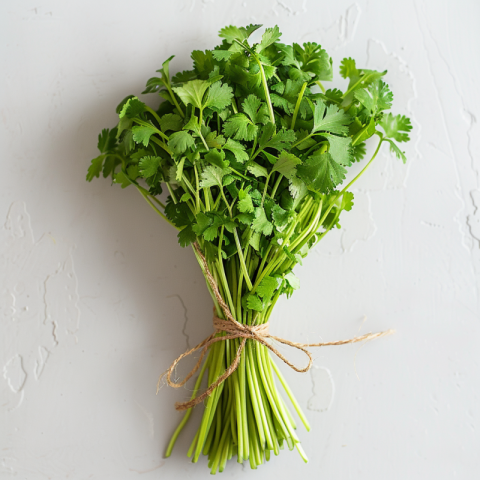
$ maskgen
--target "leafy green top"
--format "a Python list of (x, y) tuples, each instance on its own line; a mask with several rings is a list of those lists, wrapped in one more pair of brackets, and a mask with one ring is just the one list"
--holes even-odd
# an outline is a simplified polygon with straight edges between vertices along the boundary
[[(192, 52), (193, 69), (170, 76), (169, 66), (173, 56), (166, 60), (158, 71), (160, 76), (149, 79), (144, 93), (157, 92), (164, 100), (156, 111), (134, 96), (128, 96), (118, 105), (119, 123), (114, 129), (103, 129), (98, 141), (99, 156), (93, 159), (87, 173), (87, 181), (99, 176), (110, 177), (123, 188), (133, 184), (157, 212), (179, 230), (178, 239), (182, 247), (198, 240), (210, 262), (216, 263), (221, 281), (223, 265), (234, 260), (243, 283), (243, 309), (264, 312), (280, 293), (290, 294), (299, 285), (291, 270), (331, 228), (338, 226), (340, 212), (353, 206), (353, 194), (337, 187), (345, 180), (348, 167), (362, 160), (366, 152), (365, 141), (376, 134), (381, 139), (374, 156), (383, 141), (389, 143), (393, 153), (405, 163), (405, 155), (396, 143), (409, 141), (410, 120), (404, 116), (384, 112), (392, 107), (393, 95), (383, 78), (386, 73), (357, 68), (355, 61), (348, 57), (341, 62), (340, 75), (350, 81), (346, 90), (333, 89), (325, 90), (321, 82), (333, 80), (332, 60), (324, 49), (316, 43), (286, 45), (279, 42), (281, 35), (278, 27), (267, 28), (257, 43), (250, 43), (250, 37), (261, 25), (250, 25), (246, 27), (227, 26), (219, 32), (224, 41), (212, 50)], [(170, 194), (165, 205), (157, 198), (165, 184)]]

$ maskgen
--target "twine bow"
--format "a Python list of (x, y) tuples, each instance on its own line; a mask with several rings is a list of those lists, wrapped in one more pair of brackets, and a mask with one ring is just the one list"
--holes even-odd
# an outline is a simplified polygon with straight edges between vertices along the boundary
[[(208, 267), (206, 259), (196, 241), (194, 247), (197, 254), (201, 260), (206, 274), (207, 280), (218, 302), (224, 313), (226, 320), (218, 318), (214, 313), (213, 322), (215, 332), (193, 348), (187, 351), (174, 360), (166, 372), (161, 375), (157, 385), (157, 393), (162, 378), (166, 375), (168, 385), (175, 388), (182, 387), (198, 370), (209, 347), (216, 342), (240, 338), (242, 339), (233, 361), (219, 377), (203, 393), (188, 401), (182, 403), (178, 402), (174, 405), (177, 411), (186, 410), (201, 402), (212, 393), (214, 389), (229, 377), (238, 367), (247, 339), (255, 340), (266, 347), (294, 370), (301, 373), (306, 372), (311, 368), (313, 361), (312, 353), (306, 348), (349, 344), (371, 340), (392, 334), (395, 330), (388, 330), (383, 332), (371, 333), (345, 340), (308, 344), (293, 342), (289, 340), (274, 336), (269, 334), (269, 323), (251, 326), (240, 323), (233, 317), (228, 306), (221, 297), (217, 284)], [(281, 354), (275, 347), (265, 340), (269, 338), (281, 343), (299, 349), (307, 355), (309, 360), (307, 366), (303, 368), (298, 367)], [(185, 357), (193, 353), (202, 348), (200, 356), (196, 364), (183, 380), (176, 382), (171, 378), (177, 364)], [(215, 336), (219, 332), (226, 332), (224, 336)]]

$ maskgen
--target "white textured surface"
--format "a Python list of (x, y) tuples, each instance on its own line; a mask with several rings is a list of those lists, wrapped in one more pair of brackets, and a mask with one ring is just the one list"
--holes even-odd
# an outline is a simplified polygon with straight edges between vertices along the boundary
[(390, 157), (386, 148), (356, 188), (356, 207), (343, 218), (344, 231), (332, 234), (297, 271), (303, 286), (290, 300), (281, 302), (273, 319), (276, 334), (301, 341), (339, 338), (392, 327), (399, 333), (363, 347), (347, 346), (316, 351), (315, 368), (305, 376), (283, 370), (312, 422), (313, 432), (299, 431), (311, 463), (304, 465), (296, 453), (285, 451), (254, 473), (232, 462), (223, 477), (307, 478), (371, 480), (477, 478), (480, 465), (479, 285), (480, 265), (479, 95), (480, 3), (474, 0), (440, 1), (231, 1), (29, 1), (1, 2), (1, 64), (0, 287), (0, 479), (109, 479), (208, 478), (205, 460), (194, 466), (184, 457), (200, 412), (181, 436), (171, 459), (163, 459), (164, 448), (179, 418), (172, 404), (185, 393), (164, 388), (155, 396), (157, 376), (186, 346), (199, 341), (210, 331), (211, 303), (192, 252), (178, 248), (174, 231), (155, 217), (134, 190), (110, 187), (106, 181), (84, 182), (89, 159), (96, 155), (96, 136), (102, 127), (115, 125), (115, 105), (127, 94), (141, 92), (145, 82), (169, 55), (176, 54), (173, 70), (189, 68), (189, 51), (215, 46), (217, 31), (226, 24), (278, 23), (286, 41), (321, 42), (333, 56), (336, 73), (342, 56), (354, 56), (360, 66), (389, 70), (387, 80), (395, 94), (395, 112), (411, 115), (414, 126), (407, 167)]

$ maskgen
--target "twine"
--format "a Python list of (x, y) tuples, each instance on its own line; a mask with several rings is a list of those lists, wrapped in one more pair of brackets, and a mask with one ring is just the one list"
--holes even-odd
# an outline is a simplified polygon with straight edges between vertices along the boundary
[[(383, 332), (371, 333), (345, 340), (307, 344), (294, 342), (269, 334), (269, 323), (251, 326), (240, 323), (233, 317), (228, 306), (221, 296), (216, 282), (208, 267), (206, 259), (196, 241), (193, 245), (203, 265), (207, 280), (226, 318), (225, 320), (218, 318), (214, 313), (213, 320), (213, 326), (216, 331), (200, 343), (175, 359), (166, 372), (161, 375), (157, 385), (157, 393), (162, 378), (166, 375), (168, 385), (175, 388), (182, 387), (198, 370), (209, 347), (216, 342), (240, 338), (242, 339), (235, 357), (230, 365), (203, 393), (188, 401), (182, 403), (178, 402), (175, 405), (176, 410), (180, 411), (189, 409), (201, 402), (212, 393), (214, 389), (229, 377), (238, 367), (247, 339), (254, 340), (263, 345), (275, 354), (285, 363), (294, 370), (300, 373), (307, 372), (313, 364), (312, 354), (306, 347), (319, 347), (349, 344), (376, 339), (392, 334), (395, 330), (388, 330)], [(293, 347), (305, 353), (308, 358), (308, 365), (303, 368), (298, 367), (281, 354), (275, 347), (266, 341), (266, 339), (273, 339), (280, 343)], [(202, 348), (200, 356), (196, 364), (183, 380), (176, 382), (171, 378), (177, 364), (185, 357), (189, 355)], [(224, 336), (215, 336), (219, 332), (226, 332)]]

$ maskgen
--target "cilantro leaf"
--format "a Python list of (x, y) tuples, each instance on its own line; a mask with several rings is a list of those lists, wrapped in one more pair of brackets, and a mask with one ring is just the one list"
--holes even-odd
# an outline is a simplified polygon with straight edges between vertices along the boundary
[(227, 168), (229, 166), (229, 162), (228, 160), (224, 160), (225, 158), (225, 153), (221, 150), (212, 149), (204, 157), (206, 161), (213, 165), (215, 165), (221, 168), (222, 170)]
[(341, 137), (334, 135), (329, 134), (325, 134), (330, 146), (329, 151), (330, 155), (334, 158), (336, 162), (342, 165), (347, 166), (351, 166), (353, 160), (352, 151), (352, 146), (351, 148), (352, 141), (351, 137)]
[(223, 147), (224, 150), (228, 150), (232, 152), (238, 162), (242, 163), (249, 159), (249, 155), (245, 150), (245, 146), (239, 142), (229, 138)]
[(232, 88), (225, 83), (223, 84), (218, 81), (211, 85), (208, 91), (207, 98), (203, 106), (203, 107), (207, 107), (217, 112), (219, 112), (226, 108), (231, 102), (233, 96), (233, 92)]
[(243, 110), (249, 117), (253, 124), (267, 124), (270, 120), (267, 105), (263, 102), (256, 96), (254, 94), (250, 94), (245, 100), (242, 104)]
[(274, 291), (278, 288), (279, 284), (278, 282), (278, 278), (269, 276), (265, 276), (261, 281), (258, 286), (256, 291), (258, 296), (263, 298), (267, 303), (273, 295)]
[(278, 171), (287, 178), (291, 179), (295, 176), (296, 170), (296, 166), (300, 164), (301, 160), (296, 156), (285, 151), (281, 151), (280, 155), (277, 161), (272, 168), (272, 172)]
[(383, 110), (391, 108), (393, 99), (393, 95), (387, 84), (380, 80), (377, 80), (364, 88), (359, 89), (354, 92), (354, 97), (358, 100), (373, 114), (375, 114)]
[(362, 142), (352, 147), (352, 154), (353, 160), (351, 161), (357, 162), (361, 161), (364, 157), (366, 154), (366, 142)]
[(281, 231), (287, 224), (289, 219), (289, 213), (278, 205), (274, 205), (272, 209), (272, 217), (274, 222), (277, 229)]
[(136, 117), (145, 111), (146, 111), (146, 107), (144, 103), (140, 101), (137, 97), (130, 97), (124, 105), (119, 115), (119, 118), (127, 117), (128, 118), (132, 118)]
[(155, 156), (145, 156), (140, 160), (139, 165), (139, 172), (143, 178), (147, 178), (151, 177), (156, 174), (159, 168), (162, 163), (162, 158)]
[(86, 180), (90, 182), (94, 177), (99, 177), (101, 172), (102, 172), (103, 164), (105, 157), (104, 153), (91, 161), (91, 165), (89, 166), (88, 171), (86, 176)]
[(251, 196), (248, 193), (248, 191), (242, 189), (238, 191), (239, 197), (239, 201), (237, 205), (240, 212), (245, 213), (251, 213), (255, 210), (253, 205)]
[(266, 177), (268, 176), (268, 172), (266, 168), (253, 161), (250, 161), (247, 167), (247, 170), (253, 175), (258, 178), (259, 177)]
[(257, 133), (258, 127), (251, 122), (247, 116), (241, 113), (230, 116), (224, 124), (223, 127), (224, 134), (229, 137), (232, 137), (237, 140), (244, 140), (248, 141), (253, 140)]
[(257, 45), (255, 49), (257, 53), (259, 53), (266, 49), (269, 46), (278, 41), (282, 34), (281, 33), (277, 25), (272, 28), (267, 28), (262, 36), (261, 42)]
[(134, 126), (132, 129), (133, 136), (133, 140), (137, 143), (141, 143), (145, 146), (148, 146), (151, 136), (158, 130), (153, 126), (142, 125), (140, 126)]
[(98, 139), (97, 148), (101, 153), (105, 153), (114, 149), (117, 142), (116, 138), (117, 134), (117, 128), (113, 128), (112, 130), (106, 129), (102, 129), (102, 132), (99, 134)]
[(228, 43), (231, 43), (235, 40), (242, 42), (247, 39), (249, 35), (244, 27), (238, 27), (230, 25), (221, 29), (219, 32), (219, 36), (226, 39)]
[(203, 109), (203, 98), (209, 86), (219, 80), (222, 76), (217, 76), (204, 80), (192, 80), (186, 83), (181, 87), (174, 87), (172, 88), (186, 106), (190, 104), (199, 109)]
[(389, 113), (384, 116), (380, 122), (380, 126), (384, 129), (386, 137), (393, 139), (399, 142), (405, 142), (410, 140), (408, 133), (412, 130), (411, 120), (407, 116), (397, 115), (395, 116)]
[(174, 154), (178, 155), (184, 153), (186, 150), (194, 145), (194, 140), (191, 135), (187, 132), (183, 130), (172, 134), (169, 138), (168, 143), (168, 147), (172, 150)]
[(346, 134), (348, 131), (347, 125), (351, 123), (352, 119), (344, 110), (340, 110), (337, 105), (332, 104), (327, 107), (322, 100), (318, 100), (315, 105), (311, 105), (312, 107), (314, 119), (314, 125), (312, 131), (314, 133), (321, 131), (325, 131), (338, 134)]
[(221, 148), (224, 144), (225, 146), (225, 138), (221, 135), (217, 135), (217, 133), (215, 132), (209, 132), (205, 138), (206, 144), (207, 142), (208, 147), (213, 148)]
[(403, 163), (406, 163), (406, 159), (405, 152), (402, 151), (396, 144), (393, 140), (386, 138), (385, 141), (387, 141), (390, 145), (390, 150), (400, 161), (401, 159)]
[(200, 185), (202, 188), (216, 186), (222, 188), (222, 180), (227, 171), (217, 166), (206, 166), (201, 175), (201, 181)]
[(196, 236), (192, 229), (192, 225), (188, 225), (181, 230), (180, 231), (177, 236), (179, 244), (183, 247), (187, 247), (188, 246), (196, 241)]
[(168, 113), (161, 117), (160, 122), (160, 127), (163, 132), (172, 131), (176, 132), (182, 129), (183, 121), (180, 115)]
[(288, 150), (296, 138), (294, 130), (287, 130), (283, 129), (276, 133), (275, 132), (275, 126), (271, 123), (267, 123), (262, 131), (262, 134), (259, 140), (259, 150), (263, 150), (266, 148), (272, 148), (277, 150), (281, 150), (283, 149)]
[(265, 211), (263, 207), (255, 207), (255, 217), (252, 223), (252, 229), (256, 232), (260, 233), (267, 236), (271, 234), (273, 230), (273, 226), (271, 222), (268, 221)]
[(344, 167), (335, 161), (329, 153), (325, 153), (321, 154), (315, 154), (309, 157), (304, 164), (297, 167), (298, 176), (305, 181), (306, 185), (322, 193), (327, 193), (334, 189), (345, 177), (346, 171)]
[(349, 78), (359, 77), (360, 75), (358, 69), (357, 69), (355, 60), (349, 57), (350, 58), (345, 58), (341, 61), (340, 68), (340, 74), (344, 79)]

